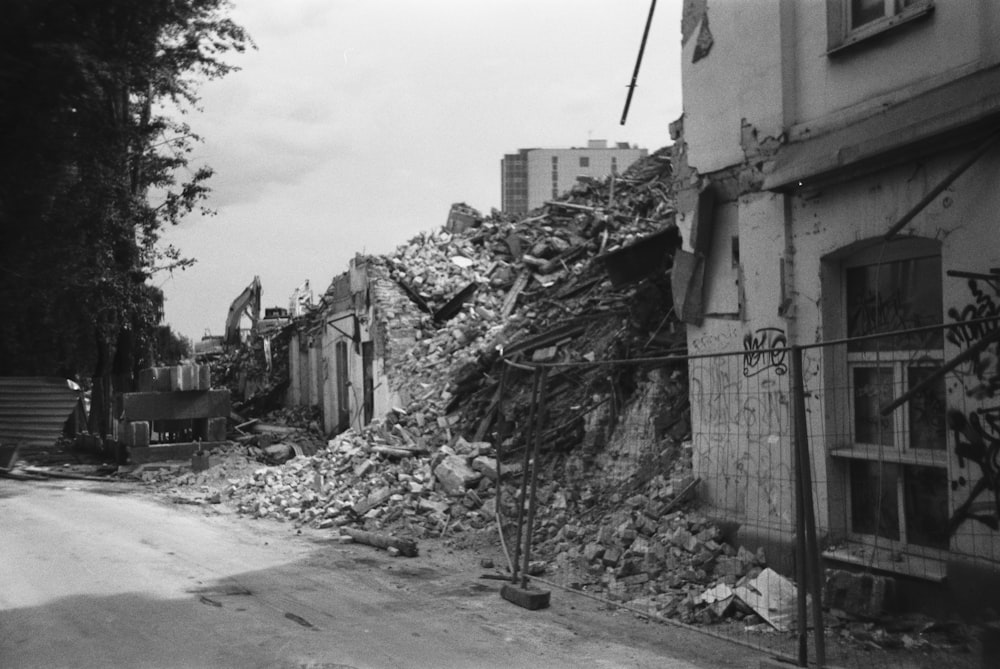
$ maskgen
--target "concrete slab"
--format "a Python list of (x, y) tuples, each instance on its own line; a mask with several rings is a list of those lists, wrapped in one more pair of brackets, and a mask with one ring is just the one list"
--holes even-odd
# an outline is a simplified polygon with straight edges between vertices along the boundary
[(147, 420), (185, 419), (228, 417), (230, 412), (230, 394), (227, 389), (162, 393), (158, 392), (146, 392), (124, 393), (117, 397), (117, 414), (130, 421)]
[(129, 448), (130, 461), (133, 466), (152, 462), (162, 462), (174, 460), (189, 461), (200, 448), (209, 451), (215, 448), (230, 443), (229, 442), (189, 442), (154, 445), (146, 447)]

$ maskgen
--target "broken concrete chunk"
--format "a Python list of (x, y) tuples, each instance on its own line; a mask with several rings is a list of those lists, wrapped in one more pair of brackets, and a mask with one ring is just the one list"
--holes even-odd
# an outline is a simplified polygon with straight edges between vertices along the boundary
[(825, 606), (842, 610), (851, 615), (866, 618), (878, 618), (886, 612), (888, 603), (895, 592), (895, 580), (891, 577), (866, 573), (854, 573), (841, 570), (833, 570), (828, 573), (824, 586), (823, 601)]
[(418, 508), (422, 511), (426, 511), (443, 514), (448, 512), (450, 508), (450, 504), (444, 501), (428, 499), (421, 499), (418, 504)]
[(767, 567), (754, 579), (733, 589), (734, 594), (753, 609), (762, 619), (779, 631), (788, 631), (796, 619), (797, 603), (797, 587), (793, 582)]
[(444, 458), (433, 471), (445, 493), (451, 496), (457, 496), (464, 495), (467, 488), (473, 487), (481, 479), (482, 475), (471, 468), (464, 457), (457, 455), (452, 455)]
[(472, 469), (493, 481), (497, 481), (498, 472), (496, 459), (480, 455), (473, 460), (472, 465)]

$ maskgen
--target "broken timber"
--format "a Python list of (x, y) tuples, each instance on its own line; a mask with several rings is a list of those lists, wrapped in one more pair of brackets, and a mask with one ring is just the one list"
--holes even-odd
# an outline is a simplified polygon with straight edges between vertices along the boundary
[(518, 298), (530, 279), (531, 273), (527, 270), (523, 270), (515, 280), (504, 301), (500, 313), (501, 319), (507, 319), (512, 312), (516, 304)]
[(384, 549), (395, 548), (402, 555), (409, 557), (416, 557), (418, 553), (417, 545), (415, 541), (407, 539), (403, 539), (387, 535), (378, 534), (358, 529), (350, 528), (341, 528), (340, 532), (350, 537), (356, 542)]

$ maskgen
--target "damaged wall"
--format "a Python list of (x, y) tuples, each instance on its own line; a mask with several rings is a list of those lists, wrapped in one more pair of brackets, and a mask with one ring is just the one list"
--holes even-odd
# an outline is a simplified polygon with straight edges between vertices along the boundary
[[(684, 29), (684, 115), (674, 126), (679, 222), (687, 251), (706, 269), (698, 293), (701, 319), (687, 321), (690, 353), (743, 352), (731, 359), (709, 358), (692, 361), (690, 369), (693, 459), (705, 501), (749, 532), (791, 534), (793, 513), (788, 363), (781, 355), (758, 352), (788, 344), (809, 345), (848, 336), (846, 270), (865, 253), (889, 273), (895, 258), (939, 256), (942, 307), (932, 322), (947, 323), (1000, 314), (1000, 281), (989, 277), (1000, 264), (995, 238), (1000, 151), (995, 146), (920, 211), (901, 231), (904, 243), (882, 243), (888, 229), (989, 140), (1000, 114), (998, 47), (992, 36), (1000, 26), (1000, 6), (975, 0), (941, 4), (911, 20), (887, 20), (847, 36), (856, 43), (831, 54), (826, 3), (763, 2), (723, 3), (687, 2)], [(911, 450), (898, 461), (899, 523), (917, 503), (904, 479), (922, 475), (946, 501), (948, 536), (909, 541), (927, 530), (904, 526), (890, 543), (896, 552), (884, 568), (907, 570), (899, 554), (931, 552), (943, 561), (1000, 562), (1000, 515), (994, 458), (1000, 450), (1000, 417), (995, 343), (947, 378), (942, 403), (901, 409), (891, 420), (913, 444), (920, 439), (907, 412), (930, 407), (944, 446), (939, 453)], [(804, 365), (817, 520), (832, 539), (872, 544), (852, 518), (851, 471), (860, 472), (864, 456), (879, 460), (878, 450), (854, 448), (858, 395), (851, 396), (857, 365), (888, 370), (885, 356), (867, 363), (831, 347), (805, 350)], [(951, 334), (930, 357), (911, 356), (910, 367), (932, 368), (974, 346), (997, 326), (969, 326)], [(887, 300), (873, 310), (876, 322), (900, 317), (900, 327), (914, 326), (903, 317), (912, 307)], [(712, 49), (695, 60), (696, 39), (706, 11), (711, 18)], [(894, 362), (893, 398), (914, 383), (902, 358)], [(703, 194), (710, 188), (716, 202), (706, 216)], [(739, 310), (721, 309), (736, 297)], [(698, 248), (708, 229), (712, 244)]]
[(396, 365), (413, 343), (417, 317), (409, 299), (390, 278), (382, 260), (360, 255), (351, 260), (348, 271), (334, 278), (324, 296), (320, 307), (298, 322), (297, 343), (290, 348), (290, 361), (293, 372), (289, 397), (293, 404), (319, 405), (322, 409), (324, 431), (337, 434), (351, 427), (359, 429), (375, 418), (380, 418), (400, 404), (398, 383), (389, 382)]
[[(682, 52), (683, 74), (682, 83), (684, 118), (684, 135), (688, 148), (687, 163), (702, 174), (716, 171), (743, 161), (744, 155), (741, 146), (741, 128), (744, 120), (753, 124), (762, 134), (776, 136), (781, 134), (784, 121), (782, 79), (781, 28), (785, 11), (782, 3), (769, 0), (717, 3), (710, 1), (687, 3), (684, 19), (686, 40)], [(701, 32), (704, 27), (711, 36), (711, 50), (703, 54), (708, 38)]]
[[(843, 250), (864, 241), (878, 240), (903, 211), (942, 179), (969, 153), (969, 149), (946, 152), (914, 169), (904, 165), (869, 179), (829, 187), (794, 200), (796, 262), (795, 271), (797, 327), (804, 342), (828, 340), (846, 335), (842, 302), (833, 295)], [(990, 274), (990, 268), (1000, 267), (1000, 247), (982, 241), (996, 238), (996, 216), (1000, 201), (995, 185), (1000, 169), (1000, 151), (994, 151), (976, 164), (913, 220), (897, 243), (923, 239), (940, 247), (943, 322), (1000, 315), (998, 284), (947, 275), (951, 271)], [(948, 434), (945, 462), (948, 482), (948, 514), (957, 526), (947, 545), (957, 555), (1000, 560), (1000, 532), (988, 524), (1000, 518), (1000, 507), (996, 502), (995, 466), (977, 457), (960, 457), (965, 434)], [(956, 373), (946, 376), (944, 414), (940, 419), (954, 425), (955, 416), (977, 416), (983, 431), (972, 440), (981, 440), (985, 453), (1000, 453), (1000, 433), (996, 430), (1000, 399), (996, 391), (996, 344), (975, 362), (960, 366)], [(845, 484), (844, 461), (836, 456), (846, 439), (842, 428), (829, 414), (829, 398), (819, 395), (808, 398), (812, 434), (827, 435), (811, 444), (815, 453), (827, 455), (814, 461), (821, 477), (830, 479), (828, 495), (835, 498)], [(957, 331), (943, 341), (943, 360), (951, 360), (998, 327), (996, 322)], [(808, 383), (819, 388), (837, 385), (836, 361), (817, 350), (809, 354), (806, 366), (816, 376)], [(818, 514), (837, 536), (849, 534), (850, 524), (844, 503), (830, 502), (821, 493)], [(973, 496), (984, 523), (961, 513), (962, 504)], [(877, 242), (881, 254), (892, 254), (893, 243)], [(973, 492), (982, 481), (982, 496)]]

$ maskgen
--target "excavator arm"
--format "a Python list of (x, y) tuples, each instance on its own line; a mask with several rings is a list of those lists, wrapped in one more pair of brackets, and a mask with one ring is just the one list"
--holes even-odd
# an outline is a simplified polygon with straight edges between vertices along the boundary
[(226, 322), (225, 335), (225, 346), (235, 346), (240, 344), (240, 321), (245, 313), (251, 320), (251, 327), (255, 327), (260, 317), (261, 297), (261, 287), (259, 276), (255, 276), (253, 280), (231, 304)]

